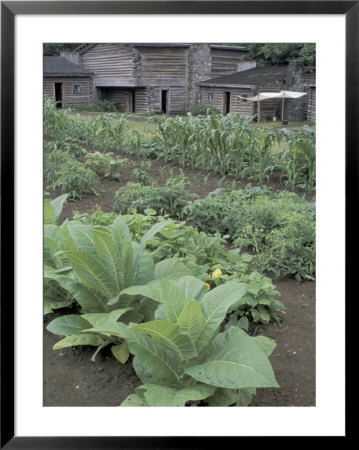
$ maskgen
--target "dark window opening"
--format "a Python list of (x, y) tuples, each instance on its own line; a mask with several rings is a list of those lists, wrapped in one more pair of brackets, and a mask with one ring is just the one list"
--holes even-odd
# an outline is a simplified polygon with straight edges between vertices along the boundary
[(58, 108), (62, 108), (62, 100), (63, 102), (62, 95), (62, 83), (55, 83), (55, 97), (56, 107)]
[(77, 84), (73, 84), (73, 94), (81, 94), (81, 85)]
[(167, 109), (168, 91), (166, 90), (162, 90), (161, 93), (161, 112), (165, 114), (167, 113)]

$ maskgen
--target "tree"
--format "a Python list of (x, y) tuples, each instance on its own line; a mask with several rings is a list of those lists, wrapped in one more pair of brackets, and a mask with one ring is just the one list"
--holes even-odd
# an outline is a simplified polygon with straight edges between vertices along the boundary
[(315, 65), (315, 44), (286, 43), (280, 44), (249, 44), (234, 44), (237, 45), (245, 46), (248, 51), (246, 58), (247, 60), (256, 61), (258, 66), (275, 65), (287, 65), (291, 59), (302, 59), (306, 65)]
[(59, 43), (44, 43), (43, 48), (43, 56), (60, 56), (61, 51), (71, 51), (80, 45), (77, 43), (67, 43), (63, 44)]

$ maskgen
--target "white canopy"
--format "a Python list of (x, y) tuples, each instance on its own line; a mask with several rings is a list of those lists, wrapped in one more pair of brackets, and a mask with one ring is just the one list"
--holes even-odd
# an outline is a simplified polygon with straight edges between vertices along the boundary
[(263, 92), (253, 97), (249, 97), (248, 100), (255, 101), (259, 101), (267, 99), (276, 98), (299, 98), (305, 95), (307, 95), (307, 93), (303, 92), (287, 91), (283, 90), (278, 93), (274, 92)]
[(308, 94), (304, 92), (288, 91), (283, 90), (278, 93), (272, 92), (263, 92), (253, 97), (248, 98), (248, 100), (255, 101), (259, 102), (258, 103), (258, 116), (260, 121), (260, 101), (268, 99), (277, 98), (282, 98), (282, 121), (283, 123), (284, 111), (284, 98), (289, 98), (296, 99)]

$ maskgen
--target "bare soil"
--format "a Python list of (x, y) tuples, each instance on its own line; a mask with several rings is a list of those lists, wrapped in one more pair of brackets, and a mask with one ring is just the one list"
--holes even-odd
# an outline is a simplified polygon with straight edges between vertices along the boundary
[[(280, 388), (272, 389), (258, 389), (251, 406), (315, 406), (315, 282), (310, 281), (301, 283), (291, 279), (274, 281), (281, 296), (280, 300), (287, 307), (281, 325), (272, 324), (258, 327), (256, 332), (274, 339), (278, 344), (270, 359)], [(141, 383), (134, 372), (131, 360), (124, 365), (113, 358), (111, 352), (105, 349), (98, 354), (95, 362), (90, 361), (94, 351), (92, 347), (68, 348), (53, 352), (52, 347), (59, 338), (46, 330), (46, 324), (62, 311), (54, 315), (49, 315), (44, 318), (44, 393), (43, 402), (44, 406), (117, 406)], [(120, 181), (101, 179), (101, 196), (85, 195), (80, 201), (65, 203), (59, 222), (72, 218), (73, 210), (82, 213), (89, 212), (98, 205), (105, 212), (112, 212), (115, 191), (128, 182), (137, 182), (132, 176), (133, 168), (122, 170)], [(189, 177), (193, 184), (187, 190), (202, 197), (220, 187), (244, 188), (248, 181), (235, 182), (229, 177), (221, 178), (211, 174), (205, 179), (206, 173), (183, 168), (183, 174)], [(144, 168), (157, 182), (159, 186), (164, 186), (169, 176), (180, 174), (180, 169), (172, 164), (167, 164), (159, 160), (151, 160), (151, 168)], [(120, 157), (128, 157), (138, 168), (144, 159), (136, 156), (124, 154)], [(274, 190), (280, 189), (279, 183), (271, 183), (267, 185)], [(50, 198), (62, 194), (58, 191), (53, 191)]]

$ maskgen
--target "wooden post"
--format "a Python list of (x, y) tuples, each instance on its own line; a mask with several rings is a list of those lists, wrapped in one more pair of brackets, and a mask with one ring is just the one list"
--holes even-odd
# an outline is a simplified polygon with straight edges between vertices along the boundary
[(283, 94), (282, 103), (282, 118), (281, 116), (282, 123), (283, 125), (284, 117), (284, 96)]
[[(261, 114), (260, 109), (260, 101), (258, 97), (258, 123), (260, 123), (260, 118)], [(259, 93), (258, 96), (259, 98)]]

